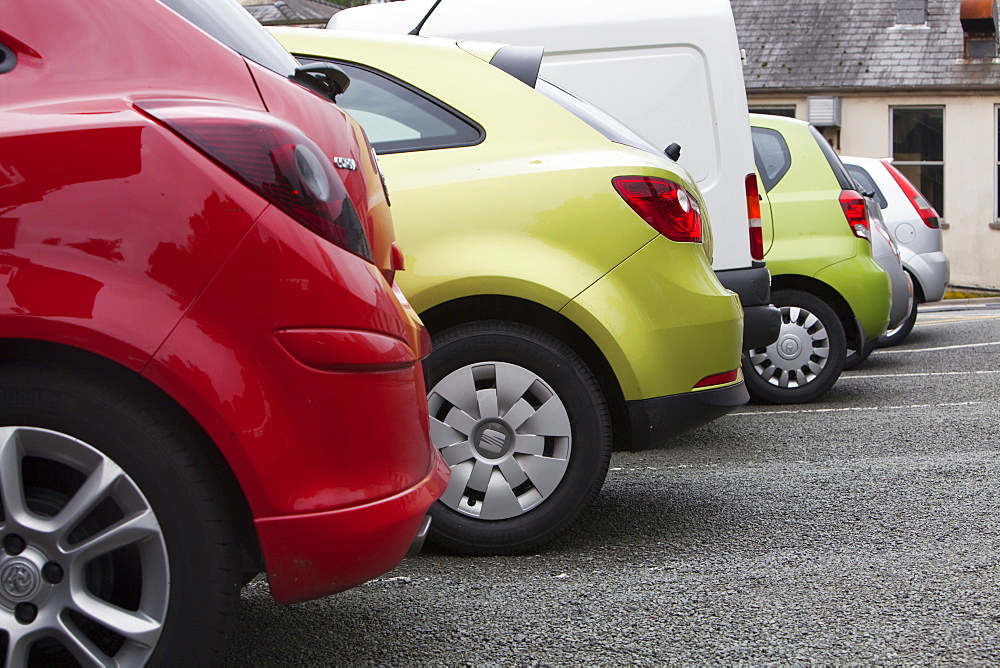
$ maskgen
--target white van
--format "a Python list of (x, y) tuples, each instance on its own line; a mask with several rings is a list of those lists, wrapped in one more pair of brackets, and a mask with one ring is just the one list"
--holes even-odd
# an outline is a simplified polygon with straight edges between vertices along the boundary
[(744, 349), (767, 346), (778, 337), (780, 313), (770, 303), (770, 276), (764, 264), (759, 214), (748, 211), (748, 203), (757, 208), (757, 186), (740, 52), (729, 0), (620, 0), (611, 3), (594, 0), (402, 0), (346, 9), (333, 16), (328, 28), (414, 34), (491, 41), (523, 46), (542, 45), (545, 49), (540, 76), (607, 111), (656, 146), (665, 148), (675, 143), (682, 148), (678, 162), (695, 178), (707, 204), (715, 236), (714, 268), (722, 284), (739, 295), (745, 312)]

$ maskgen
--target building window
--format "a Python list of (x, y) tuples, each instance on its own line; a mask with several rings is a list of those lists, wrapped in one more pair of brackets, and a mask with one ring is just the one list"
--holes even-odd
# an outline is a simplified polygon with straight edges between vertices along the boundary
[(965, 58), (972, 59), (995, 58), (997, 54), (997, 9), (994, 1), (985, 2), (979, 1), (969, 2), (963, 1), (960, 8), (960, 20), (964, 34)]
[(1000, 106), (995, 108), (996, 133), (994, 145), (996, 162), (995, 177), (996, 188), (995, 193), (995, 219), (989, 226), (994, 229), (1000, 229)]
[(793, 105), (783, 106), (755, 106), (751, 105), (749, 108), (749, 113), (783, 116), (792, 118), (796, 118), (796, 107)]
[(944, 204), (944, 172), (943, 149), (944, 107), (907, 108), (892, 108), (892, 152), (895, 166), (900, 169), (931, 203), (943, 219), (946, 215)]

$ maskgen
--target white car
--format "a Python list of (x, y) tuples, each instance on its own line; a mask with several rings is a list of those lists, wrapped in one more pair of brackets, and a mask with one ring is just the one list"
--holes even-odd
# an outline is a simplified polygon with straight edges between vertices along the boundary
[(912, 279), (914, 295), (913, 305), (907, 318), (898, 326), (889, 330), (879, 341), (879, 345), (887, 346), (901, 343), (912, 329), (917, 313), (917, 303), (937, 301), (943, 297), (950, 278), (950, 264), (943, 247), (939, 216), (935, 210), (905, 176), (886, 159), (840, 156), (851, 175), (865, 190), (872, 192), (881, 209), (883, 219), (898, 247), (901, 263)]

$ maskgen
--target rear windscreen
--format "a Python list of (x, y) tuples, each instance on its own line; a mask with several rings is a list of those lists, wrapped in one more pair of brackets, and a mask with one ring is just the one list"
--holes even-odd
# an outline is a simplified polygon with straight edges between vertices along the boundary
[(657, 155), (663, 155), (660, 151), (613, 117), (592, 104), (577, 97), (544, 79), (539, 78), (535, 87), (538, 91), (578, 117), (611, 141), (647, 151)]
[(876, 201), (881, 209), (885, 209), (888, 205), (887, 200), (866, 169), (860, 166), (851, 164), (845, 164), (845, 167), (864, 193), (873, 193), (873, 197)]

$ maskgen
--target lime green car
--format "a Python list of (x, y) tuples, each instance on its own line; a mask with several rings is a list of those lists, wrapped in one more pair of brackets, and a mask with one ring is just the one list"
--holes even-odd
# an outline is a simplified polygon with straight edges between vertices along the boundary
[(716, 418), (749, 400), (740, 369), (742, 313), (738, 298), (721, 286), (712, 272), (710, 227), (695, 184), (684, 170), (594, 108), (536, 77), (542, 51), (489, 44), (304, 29), (279, 29), (274, 34), (309, 67), (335, 64), (350, 76), (350, 86), (336, 101), (365, 127), (388, 182), (398, 244), (406, 264), (397, 281), (432, 334), (434, 349), (426, 363), (431, 437), (451, 469), (451, 483), (431, 512), (430, 540), (452, 550), (468, 553), (515, 553), (530, 550), (560, 534), (572, 524), (601, 489), (613, 447), (636, 449), (662, 446), (672, 436)]
[(761, 197), (761, 214), (766, 261), (772, 276), (772, 303), (782, 311), (781, 331), (777, 340), (769, 346), (748, 351), (743, 366), (748, 388), (753, 399), (776, 403), (809, 402), (827, 391), (841, 375), (848, 349), (863, 350), (866, 342), (884, 334), (889, 320), (891, 292), (888, 274), (873, 260), (870, 223), (866, 200), (828, 142), (809, 123), (785, 117), (751, 114), (751, 129)]

